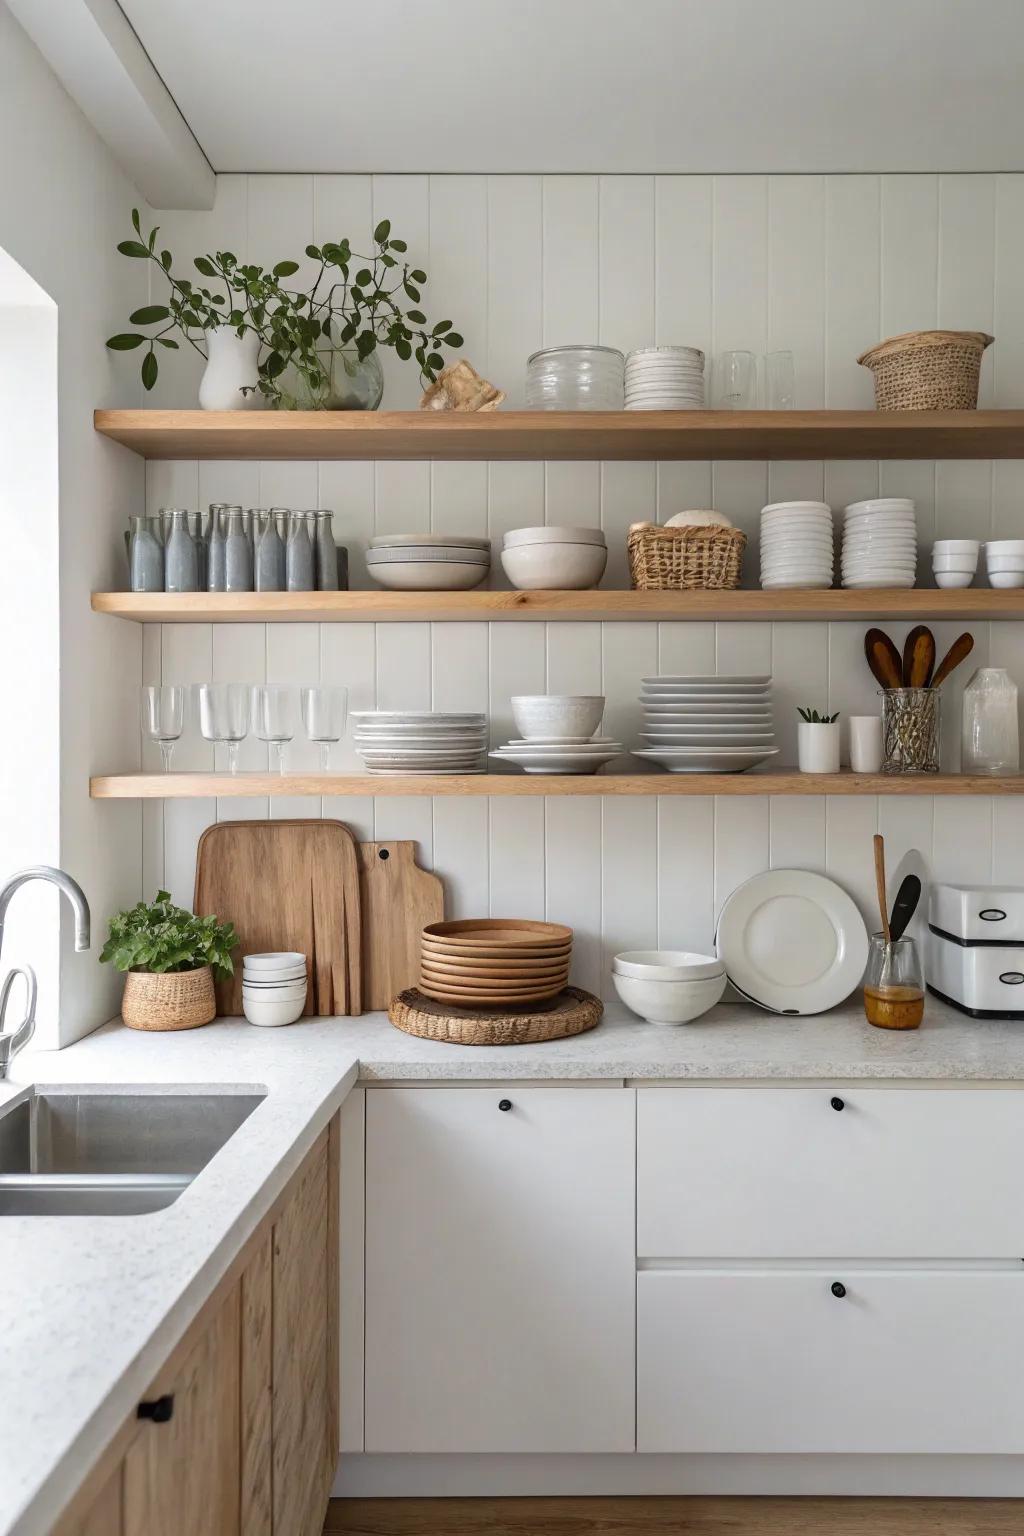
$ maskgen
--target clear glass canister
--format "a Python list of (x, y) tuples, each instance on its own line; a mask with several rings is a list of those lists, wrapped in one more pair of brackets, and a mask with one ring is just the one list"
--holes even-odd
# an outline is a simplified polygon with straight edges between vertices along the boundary
[(921, 968), (915, 940), (905, 937), (888, 943), (880, 932), (871, 936), (864, 986), (864, 1001), (865, 1015), (869, 1023), (877, 1027), (893, 1029), (917, 1028), (922, 1021), (924, 1008), (924, 988)]
[(527, 362), (526, 401), (528, 409), (551, 410), (622, 410), (624, 406), (624, 356), (618, 349), (593, 345), (575, 345), (544, 349), (532, 354)]
[(985, 667), (974, 672), (962, 696), (962, 772), (980, 774), (1016, 774), (1020, 769), (1018, 712), (1018, 690), (1005, 668)]
[(889, 775), (927, 773), (937, 773), (939, 769), (940, 727), (940, 695), (938, 689), (924, 688), (882, 689), (882, 772)]

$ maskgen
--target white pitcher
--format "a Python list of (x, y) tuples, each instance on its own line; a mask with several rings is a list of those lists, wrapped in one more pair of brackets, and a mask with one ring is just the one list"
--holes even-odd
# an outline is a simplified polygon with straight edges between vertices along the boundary
[[(240, 338), (234, 330), (223, 326), (206, 332), (207, 362), (199, 387), (199, 403), (203, 410), (235, 410), (250, 409), (261, 404), (261, 397), (254, 391), (258, 381), (258, 357), (260, 337), (247, 329)], [(240, 392), (243, 387), (250, 388), (255, 392), (244, 395)]]

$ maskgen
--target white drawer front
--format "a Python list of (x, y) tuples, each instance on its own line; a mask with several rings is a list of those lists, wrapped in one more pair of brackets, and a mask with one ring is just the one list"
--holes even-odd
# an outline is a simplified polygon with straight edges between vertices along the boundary
[(846, 1256), (867, 1258), (1024, 1257), (1024, 1202), (1021, 1195), (1020, 1148), (1024, 1132), (1024, 1093), (1019, 1090), (855, 1089), (638, 1089), (638, 1252), (641, 1257), (769, 1258)]
[[(1020, 1367), (1024, 1337), (1024, 1273), (821, 1272), (645, 1272), (638, 1277), (637, 1354), (637, 1448), (639, 1452), (766, 1453), (1020, 1454), (1024, 1448), (1024, 1387)], [(829, 1286), (838, 1279), (848, 1290), (843, 1300), (833, 1296)]]

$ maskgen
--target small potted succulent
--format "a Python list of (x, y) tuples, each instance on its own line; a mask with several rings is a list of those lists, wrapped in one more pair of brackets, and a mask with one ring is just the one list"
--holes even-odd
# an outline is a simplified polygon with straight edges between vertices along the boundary
[(798, 727), (798, 760), (799, 770), (804, 773), (838, 773), (840, 764), (840, 741), (839, 714), (820, 714), (817, 709), (798, 708), (800, 719)]
[(186, 1030), (212, 1022), (216, 1014), (213, 977), (226, 978), (233, 973), (232, 951), (238, 942), (232, 923), (220, 923), (215, 916), (199, 917), (173, 904), (167, 891), (159, 890), (153, 904), (140, 903), (115, 915), (110, 921), (109, 935), (99, 959), (127, 974), (121, 1014), (127, 1027), (149, 1031)]

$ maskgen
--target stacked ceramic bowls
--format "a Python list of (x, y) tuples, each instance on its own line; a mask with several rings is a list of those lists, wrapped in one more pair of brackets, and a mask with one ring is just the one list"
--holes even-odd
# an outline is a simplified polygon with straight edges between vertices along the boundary
[(676, 951), (634, 951), (620, 953), (613, 958), (613, 983), (620, 999), (630, 1010), (651, 1023), (666, 1024), (687, 1023), (705, 1013), (719, 1001), (725, 989), (727, 979), (725, 965), (719, 957)]
[(528, 360), (525, 395), (528, 409), (543, 410), (622, 410), (624, 355), (616, 349), (595, 345), (570, 345), (544, 349), (531, 355)]
[(852, 589), (891, 588), (909, 588), (915, 586), (917, 565), (917, 545), (914, 501), (908, 498), (877, 498), (853, 503), (845, 508), (842, 553), (842, 585)]
[(431, 924), (424, 928), (421, 937), (421, 965), (419, 990), (437, 1001), (468, 1007), (524, 1009), (558, 995), (568, 983), (573, 937), (573, 929), (552, 923), (510, 919), (474, 919)]
[(985, 544), (986, 566), (990, 585), (995, 588), (1017, 588), (1024, 587), (1024, 540), (1007, 540), (990, 541)]
[(674, 772), (742, 772), (778, 755), (774, 736), (771, 697), (771, 677), (762, 675), (702, 676), (645, 677), (640, 698), (643, 715), (642, 748), (633, 754)]
[(627, 355), (625, 366), (625, 410), (682, 410), (703, 408), (705, 401), (704, 376), (704, 353), (698, 349), (682, 346), (662, 346), (634, 350)]
[(242, 998), (244, 1017), (252, 1024), (263, 1026), (279, 1026), (293, 1023), (303, 1015), (307, 996), (307, 979), (306, 956), (300, 952), (270, 952), (243, 956)]
[(792, 501), (767, 505), (761, 511), (761, 586), (767, 590), (814, 590), (831, 588), (833, 581), (833, 526), (831, 509), (826, 503), (815, 501)]
[(380, 586), (390, 590), (467, 590), (477, 586), (486, 579), (490, 568), (491, 553), (489, 540), (460, 535), (398, 534), (374, 537), (365, 555), (368, 573)]
[(979, 540), (959, 539), (936, 540), (932, 548), (932, 568), (938, 588), (966, 588), (972, 584), (977, 568), (981, 545)]
[(487, 716), (482, 713), (444, 713), (425, 711), (374, 711), (355, 713), (355, 748), (372, 775), (454, 775), (483, 773), (487, 744)]
[(514, 722), (522, 735), (489, 754), (497, 761), (513, 764), (532, 774), (592, 774), (625, 751), (624, 745), (610, 738), (596, 735), (606, 702), (603, 696), (543, 696), (514, 696), (511, 700)]
[(511, 530), (504, 535), (501, 561), (506, 575), (514, 587), (525, 590), (579, 590), (596, 586), (604, 572), (607, 561), (607, 546), (604, 532), (598, 528), (563, 526), (538, 526)]

